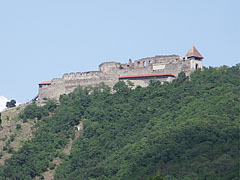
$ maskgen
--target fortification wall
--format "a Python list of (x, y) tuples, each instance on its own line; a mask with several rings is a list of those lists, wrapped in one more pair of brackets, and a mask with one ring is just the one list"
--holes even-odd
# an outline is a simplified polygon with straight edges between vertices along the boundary
[(51, 80), (52, 84), (49, 86), (44, 86), (40, 88), (39, 89), (39, 101), (41, 102), (45, 100), (46, 99), (54, 99), (58, 100), (61, 94), (67, 94), (73, 91), (76, 87), (81, 86), (85, 87), (88, 86), (95, 86), (101, 83), (103, 83), (111, 87), (113, 87), (118, 81), (118, 75), (116, 74), (105, 74), (101, 72), (89, 72), (85, 73), (74, 73), (64, 74), (62, 78), (55, 78)]
[[(193, 71), (198, 67), (202, 68), (202, 61), (197, 61), (193, 59), (186, 60), (176, 55), (171, 55), (169, 56), (159, 56), (144, 58), (137, 60), (133, 62), (130, 59), (128, 64), (123, 64), (116, 62), (105, 62), (99, 65), (99, 71), (92, 71), (81, 73), (82, 72), (72, 73), (67, 73), (62, 76), (62, 78), (55, 78), (51, 80), (51, 85), (46, 86), (42, 86), (39, 90), (39, 102), (43, 102), (45, 98), (52, 99), (59, 99), (61, 94), (67, 94), (71, 92), (78, 86), (84, 86), (82, 87), (91, 86), (95, 86), (101, 83), (103, 83), (111, 87), (119, 81), (119, 76), (140, 75), (146, 74), (167, 73), (171, 73), (177, 77), (179, 73), (183, 71), (189, 74)], [(140, 78), (136, 79), (130, 79), (136, 86), (139, 85), (143, 87), (147, 86), (152, 78)], [(172, 81), (173, 77), (157, 77), (158, 80), (162, 82), (165, 81)]]
[[(131, 78), (131, 80), (130, 81), (134, 84), (135, 88), (136, 86), (147, 87), (149, 84), (150, 80), (152, 80), (153, 78), (151, 77), (146, 77), (141, 79), (137, 78)], [(170, 82), (174, 79), (176, 78), (170, 77), (154, 77), (154, 78), (155, 79), (161, 82), (161, 83), (166, 82)], [(127, 83), (129, 80), (127, 79), (123, 79), (125, 80), (121, 80)]]
[(65, 94), (65, 90), (64, 83), (58, 83), (48, 86), (44, 86), (40, 88), (39, 89), (38, 100), (39, 102), (43, 102), (47, 99), (54, 99), (58, 100), (61, 94)]
[[(140, 74), (144, 74), (161, 73), (171, 73), (175, 75), (176, 76), (182, 71), (186, 72), (191, 70), (191, 66), (190, 61), (185, 61), (178, 59), (171, 59), (171, 61), (167, 61), (163, 58), (158, 59), (158, 56), (157, 59), (153, 58), (157, 61), (153, 62), (155, 63), (149, 64), (144, 67), (138, 68), (140, 67), (134, 68), (120, 69), (122, 70), (117, 69), (115, 72), (119, 74), (121, 76)], [(143, 59), (140, 61), (143, 65), (143, 63), (141, 62), (146, 61), (146, 59)], [(150, 61), (150, 57), (148, 60)], [(152, 58), (151, 60), (153, 60)]]

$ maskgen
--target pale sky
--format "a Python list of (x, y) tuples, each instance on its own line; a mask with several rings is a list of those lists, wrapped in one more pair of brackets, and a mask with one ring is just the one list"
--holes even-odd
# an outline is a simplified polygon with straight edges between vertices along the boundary
[(107, 0), (43, 0), (39, 1), (27, 0), (0, 0), (0, 95), (23, 103), (37, 95), (39, 82), (62, 76), (65, 73), (98, 70), (98, 65), (105, 61), (116, 61), (127, 64), (129, 57), (133, 60), (158, 55), (167, 55), (176, 54), (183, 57), (193, 44), (204, 57), (203, 62), (204, 66), (217, 66), (226, 65), (230, 66), (240, 63), (240, 0), (201, 0), (197, 1), (189, 0)]

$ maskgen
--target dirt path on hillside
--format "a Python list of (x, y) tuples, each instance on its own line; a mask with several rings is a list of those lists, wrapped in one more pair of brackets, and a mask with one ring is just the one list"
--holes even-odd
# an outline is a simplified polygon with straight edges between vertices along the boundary
[[(62, 163), (62, 160), (58, 157), (54, 159), (52, 163), (56, 165), (55, 166), (53, 169), (48, 168), (48, 170), (47, 171), (43, 173), (43, 176), (45, 180), (52, 180), (54, 177), (56, 168)], [(83, 126), (82, 121), (75, 127), (80, 127), (80, 129), (75, 132), (75, 137), (73, 141), (70, 137), (69, 142), (66, 148), (64, 148), (62, 152), (67, 155), (70, 155), (71, 150), (74, 140), (75, 140), (82, 134)], [(38, 179), (40, 178), (36, 178), (36, 180)]]

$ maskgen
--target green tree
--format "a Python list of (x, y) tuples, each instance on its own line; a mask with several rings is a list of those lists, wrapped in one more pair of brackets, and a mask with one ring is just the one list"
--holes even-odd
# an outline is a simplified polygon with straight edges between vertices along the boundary
[(128, 86), (129, 85), (125, 85), (127, 84), (123, 81), (120, 81), (114, 85), (113, 90), (117, 92), (115, 93), (120, 93), (125, 95), (129, 93), (130, 89)]
[[(113, 93), (103, 85), (96, 87), (77, 88), (73, 93), (65, 94), (60, 97), (60, 104), (48, 103), (42, 107), (31, 104), (23, 110), (21, 117), (30, 119), (35, 117), (41, 120), (32, 140), (27, 141), (17, 152), (13, 151), (11, 156), (0, 169), (0, 179), (34, 179), (35, 176), (39, 176), (49, 168), (53, 168), (52, 161), (55, 157), (61, 158), (62, 162), (56, 169), (55, 179), (67, 180), (90, 179), (102, 180), (107, 179), (128, 179), (135, 180), (140, 179), (163, 180), (201, 179), (222, 180), (239, 179), (239, 139), (240, 85), (240, 69), (236, 67), (229, 68), (224, 66), (217, 68), (206, 68), (192, 72), (190, 81), (182, 72), (178, 78), (170, 83), (161, 84), (157, 81), (152, 81), (148, 87), (138, 87), (134, 89), (129, 88), (124, 82), (120, 82), (115, 85)], [(68, 143), (75, 130), (74, 129), (80, 122), (84, 125), (81, 136), (75, 138), (69, 156), (61, 153)], [(9, 150), (9, 146), (4, 147), (4, 151)]]
[(14, 100), (12, 100), (8, 102), (7, 101), (6, 106), (7, 108), (16, 107), (16, 101)]

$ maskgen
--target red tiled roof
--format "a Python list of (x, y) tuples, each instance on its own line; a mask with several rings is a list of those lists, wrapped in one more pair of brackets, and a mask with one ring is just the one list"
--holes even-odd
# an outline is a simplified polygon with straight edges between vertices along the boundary
[(119, 79), (130, 78), (146, 77), (154, 77), (165, 76), (169, 76), (176, 77), (174, 74), (170, 73), (160, 73), (156, 74), (150, 74), (136, 75), (121, 76), (119, 76)]
[(196, 46), (192, 46), (192, 47), (188, 52), (186, 55), (186, 57), (196, 57), (202, 59), (203, 59), (203, 57), (198, 51), (195, 47)]
[(44, 82), (40, 82), (39, 85), (47, 85), (51, 84), (51, 81), (42, 81)]

